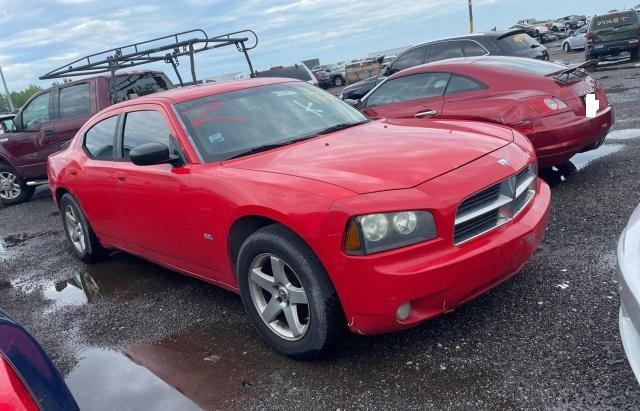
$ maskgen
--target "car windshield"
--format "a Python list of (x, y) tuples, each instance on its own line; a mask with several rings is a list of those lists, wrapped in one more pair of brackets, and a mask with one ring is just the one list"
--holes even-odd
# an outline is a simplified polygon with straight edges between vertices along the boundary
[(518, 34), (509, 35), (498, 40), (499, 43), (504, 50), (508, 52), (513, 50), (514, 52), (521, 51), (527, 49), (539, 47), (541, 45), (529, 35), (521, 33), (516, 33)]
[(637, 17), (636, 12), (631, 11), (629, 12), (619, 13), (602, 16), (597, 16), (593, 18), (592, 26), (594, 29), (607, 28), (613, 28), (624, 25), (635, 24), (637, 23)]
[(303, 82), (290, 82), (249, 88), (241, 90), (212, 95), (176, 104), (176, 108), (205, 162), (220, 161), (309, 138), (325, 133), (350, 127), (368, 121), (366, 117), (358, 111), (335, 97), (315, 87)]

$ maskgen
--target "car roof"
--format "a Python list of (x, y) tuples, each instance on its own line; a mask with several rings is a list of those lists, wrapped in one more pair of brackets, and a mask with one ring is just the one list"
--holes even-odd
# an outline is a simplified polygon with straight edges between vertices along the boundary
[(300, 80), (288, 78), (277, 78), (256, 78), (244, 80), (232, 80), (195, 85), (184, 87), (179, 87), (139, 97), (132, 100), (125, 101), (112, 106), (113, 109), (134, 104), (139, 104), (147, 102), (168, 101), (175, 103), (179, 103), (203, 97), (256, 87), (273, 84), (292, 82), (305, 82)]

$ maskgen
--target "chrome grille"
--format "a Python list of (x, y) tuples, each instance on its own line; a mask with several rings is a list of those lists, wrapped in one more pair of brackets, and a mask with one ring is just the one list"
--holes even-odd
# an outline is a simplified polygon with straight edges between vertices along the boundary
[(471, 196), (461, 203), (456, 214), (454, 234), (454, 244), (459, 244), (481, 235), (511, 220), (528, 204), (535, 194), (537, 175), (535, 165), (531, 164), (516, 174)]

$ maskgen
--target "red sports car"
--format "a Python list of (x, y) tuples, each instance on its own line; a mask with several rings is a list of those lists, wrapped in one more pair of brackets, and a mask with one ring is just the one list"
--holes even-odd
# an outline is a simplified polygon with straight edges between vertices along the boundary
[(78, 257), (88, 262), (104, 257), (109, 250), (123, 250), (200, 279), (240, 293), (248, 315), (264, 340), (278, 351), (296, 358), (312, 358), (336, 341), (345, 325), (356, 333), (371, 334), (407, 328), (444, 313), (490, 289), (516, 273), (534, 253), (545, 232), (550, 198), (549, 186), (537, 178), (535, 154), (529, 140), (508, 128), (484, 123), (446, 121), (432, 122), (430, 127), (396, 125), (370, 119), (326, 92), (302, 82), (282, 79), (255, 79), (177, 89), (132, 100), (105, 109), (85, 124), (67, 149), (49, 157), (49, 181), (68, 236)]
[[(600, 146), (614, 122), (613, 108), (609, 105), (606, 94), (602, 86), (578, 67), (569, 67), (542, 61), (512, 57), (485, 56), (471, 58), (453, 59), (419, 66), (396, 73), (388, 78), (359, 101), (350, 101), (370, 117), (394, 119), (418, 118), (430, 126), (427, 120), (438, 119), (474, 120), (506, 125), (526, 135), (534, 145), (541, 168), (564, 163), (577, 153), (594, 149)], [(595, 117), (587, 117), (586, 102), (590, 93), (600, 102)]]

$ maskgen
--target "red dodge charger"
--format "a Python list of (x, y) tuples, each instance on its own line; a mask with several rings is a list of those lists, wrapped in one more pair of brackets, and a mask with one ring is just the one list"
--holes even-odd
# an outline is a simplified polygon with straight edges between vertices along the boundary
[(256, 79), (177, 89), (132, 100), (105, 109), (85, 124), (67, 149), (49, 157), (49, 180), (69, 240), (77, 256), (88, 263), (106, 256), (110, 250), (122, 250), (239, 293), (248, 314), (261, 337), (278, 352), (297, 358), (312, 358), (336, 341), (345, 325), (356, 333), (369, 334), (404, 329), (452, 310), (516, 274), (533, 254), (545, 233), (550, 197), (549, 187), (538, 178), (534, 149), (526, 138), (504, 126), (470, 122), (440, 121), (426, 127), (373, 121), (340, 100), (304, 82), (281, 79)]
[[(548, 62), (514, 57), (485, 56), (472, 58), (458, 58), (419, 66), (396, 73), (380, 84), (358, 102), (349, 101), (371, 117), (382, 117), (390, 119), (417, 119), (425, 125), (430, 126), (428, 120), (439, 119), (475, 120), (507, 125), (526, 135), (534, 145), (540, 168), (564, 163), (577, 153), (594, 149), (600, 146), (614, 122), (614, 115), (603, 87), (579, 67), (568, 67)], [(587, 116), (586, 104), (590, 93), (600, 105), (594, 117)]]

